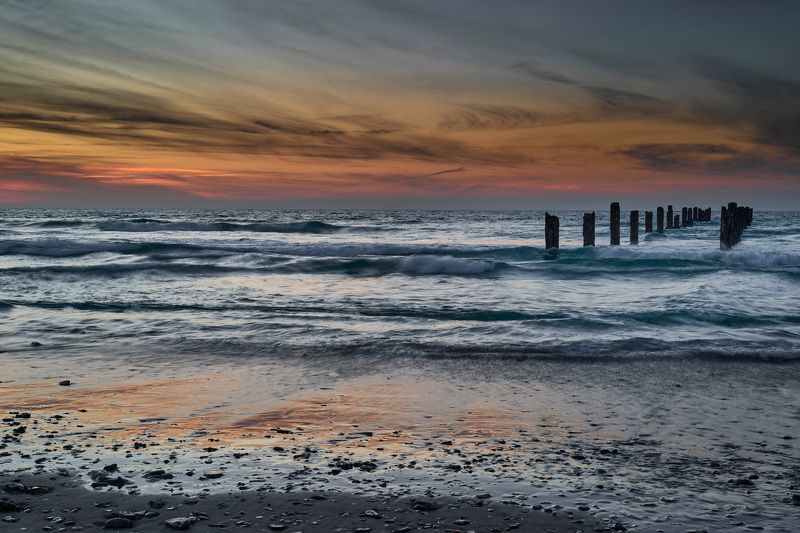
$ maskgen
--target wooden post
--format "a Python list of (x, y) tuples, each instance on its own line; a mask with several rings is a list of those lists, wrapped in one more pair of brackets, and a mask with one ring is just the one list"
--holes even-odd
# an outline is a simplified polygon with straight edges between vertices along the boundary
[(685, 207), (683, 207), (681, 213), (681, 219), (680, 227), (686, 227), (688, 224), (688, 209)]
[(698, 213), (699, 210), (698, 207), (693, 207), (692, 210), (692, 220), (695, 221), (699, 220)]
[(656, 213), (657, 230), (659, 233), (663, 233), (664, 229), (664, 211), (663, 207), (659, 206)]
[(730, 233), (731, 234), (730, 241), (732, 246), (738, 242), (737, 238), (738, 236), (738, 206), (736, 202), (729, 202), (728, 207), (728, 214), (730, 219), (730, 223), (731, 228)]
[(673, 229), (674, 225), (673, 205), (668, 205), (667, 210), (667, 229)]
[(559, 219), (557, 216), (553, 216), (546, 212), (545, 217), (545, 231), (546, 249), (559, 249)]
[(645, 233), (651, 233), (653, 230), (653, 212), (651, 211), (646, 211), (645, 214)]
[(680, 226), (680, 215), (676, 215), (678, 214), (674, 215), (673, 226), (673, 228), (679, 228)]
[(632, 210), (630, 213), (630, 244), (633, 245), (638, 244), (639, 217), (639, 210)]
[(744, 227), (745, 221), (745, 212), (746, 208), (741, 206), (736, 208), (735, 215), (736, 215), (735, 222), (736, 232), (735, 239), (735, 243), (740, 242)]
[(737, 207), (735, 202), (730, 202), (727, 207), (722, 206), (721, 210), (720, 227), (720, 248), (723, 250), (730, 250), (734, 243), (735, 226), (734, 222), (736, 207)]
[(595, 211), (590, 213), (584, 213), (583, 218), (583, 246), (595, 246)]
[(620, 206), (619, 202), (612, 202), (610, 208), (610, 245), (620, 245)]

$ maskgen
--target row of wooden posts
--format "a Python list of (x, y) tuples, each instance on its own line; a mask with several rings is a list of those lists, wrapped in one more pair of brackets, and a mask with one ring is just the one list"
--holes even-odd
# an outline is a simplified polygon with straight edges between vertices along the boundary
[[(721, 249), (729, 249), (741, 240), (742, 231), (752, 223), (753, 209), (748, 207), (739, 207), (733, 202), (722, 208), (720, 237)], [(668, 205), (666, 211), (666, 224), (664, 207), (658, 207), (656, 211), (656, 231), (662, 233), (665, 229), (676, 229), (693, 225), (695, 221), (712, 221), (712, 212), (710, 207), (703, 209), (696, 207), (683, 207), (680, 214), (675, 214), (672, 205)], [(547, 249), (559, 249), (559, 217), (545, 213), (545, 241)], [(620, 202), (612, 202), (610, 208), (610, 245), (620, 245)], [(595, 212), (583, 214), (583, 246), (595, 246)], [(639, 210), (631, 210), (630, 215), (630, 245), (638, 244), (639, 230)], [(653, 211), (644, 211), (645, 233), (653, 232)]]

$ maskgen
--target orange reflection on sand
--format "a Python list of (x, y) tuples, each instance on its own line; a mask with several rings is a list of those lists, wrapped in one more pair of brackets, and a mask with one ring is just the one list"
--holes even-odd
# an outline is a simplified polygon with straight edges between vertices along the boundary
[[(397, 380), (386, 382), (372, 378), (359, 378), (339, 383), (335, 388), (311, 391), (300, 391), (286, 398), (276, 398), (266, 391), (254, 396), (246, 372), (202, 374), (191, 377), (150, 380), (126, 380), (120, 383), (75, 387), (58, 387), (49, 382), (0, 386), (0, 409), (48, 414), (70, 412), (64, 423), (80, 427), (83, 434), (92, 433), (117, 442), (145, 441), (151, 443), (205, 447), (212, 438), (217, 446), (257, 449), (279, 446), (289, 449), (307, 447), (330, 453), (369, 456), (376, 458), (394, 456), (421, 459), (442, 455), (444, 448), (460, 448), (466, 453), (479, 452), (488, 446), (494, 448), (500, 440), (531, 442), (540, 438), (546, 441), (563, 441), (572, 433), (586, 430), (584, 421), (563, 416), (555, 418), (545, 402), (535, 410), (523, 409), (467, 388), (452, 387), (432, 380)], [(542, 400), (528, 397), (535, 404)]]

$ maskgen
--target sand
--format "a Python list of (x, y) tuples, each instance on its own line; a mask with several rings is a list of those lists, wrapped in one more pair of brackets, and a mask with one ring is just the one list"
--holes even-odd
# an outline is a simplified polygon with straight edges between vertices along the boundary
[[(536, 511), (527, 507), (488, 498), (431, 498), (421, 495), (417, 498), (382, 496), (356, 496), (335, 492), (307, 492), (287, 493), (243, 491), (194, 497), (165, 495), (136, 495), (124, 490), (88, 491), (76, 478), (65, 472), (59, 475), (0, 476), (3, 487), (15, 489), (14, 493), (3, 496), (19, 504), (25, 510), (0, 513), (7, 517), (0, 527), (8, 531), (43, 530), (98, 530), (167, 531), (184, 527), (194, 531), (241, 530), (245, 531), (330, 532), (359, 532), (382, 531), (400, 533), (432, 529), (456, 532), (544, 531), (563, 532), (606, 530), (600, 521), (585, 517), (585, 513)], [(35, 494), (16, 492), (24, 485)]]
[[(20, 527), (38, 530), (49, 515), (75, 520), (82, 528), (95, 528), (110, 512), (92, 502), (112, 502), (113, 509), (161, 513), (134, 521), (141, 532), (164, 527), (164, 519), (203, 512), (210, 518), (192, 523), (195, 531), (241, 519), (256, 528), (268, 528), (283, 512), (307, 510), (285, 531), (347, 531), (437, 527), (447, 531), (504, 531), (517, 523), (521, 531), (627, 530), (632, 531), (793, 531), (800, 518), (800, 463), (795, 434), (800, 413), (800, 366), (789, 363), (704, 359), (563, 363), (551, 361), (450, 361), (304, 360), (276, 357), (257, 360), (168, 358), (145, 354), (117, 354), (113, 357), (51, 353), (1, 355), (6, 370), (0, 384), (0, 409), (4, 412), (0, 464), (3, 486), (18, 477), (25, 486), (45, 485), (53, 490), (44, 494), (4, 493), (33, 510), (14, 514)], [(414, 499), (437, 503), (434, 511), (413, 510)], [(166, 501), (165, 507), (153, 510), (147, 505), (152, 498)], [(61, 509), (82, 509), (68, 516)]]

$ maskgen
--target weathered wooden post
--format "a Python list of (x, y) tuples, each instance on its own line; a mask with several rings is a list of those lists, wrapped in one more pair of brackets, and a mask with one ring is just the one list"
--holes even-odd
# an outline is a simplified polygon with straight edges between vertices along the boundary
[(657, 223), (657, 230), (659, 233), (663, 233), (664, 229), (664, 211), (663, 207), (659, 206), (657, 209), (656, 215)]
[(620, 206), (619, 202), (612, 202), (610, 208), (610, 245), (620, 245)]
[(731, 227), (730, 232), (730, 245), (731, 247), (737, 242), (738, 224), (738, 206), (736, 202), (729, 202), (727, 210), (729, 218), (729, 223)]
[(594, 211), (590, 213), (584, 213), (583, 218), (583, 246), (595, 246), (595, 213)]
[(681, 213), (681, 221), (680, 226), (685, 228), (688, 224), (688, 209), (685, 207), (683, 207)]
[(678, 214), (674, 215), (673, 226), (673, 228), (679, 228), (680, 226), (680, 215), (676, 215)]
[(692, 215), (691, 217), (693, 221), (695, 221), (699, 220), (698, 213), (699, 210), (698, 207), (693, 207), (692, 210)]
[(639, 217), (639, 210), (632, 210), (630, 213), (630, 244), (633, 245), (638, 244)]
[(733, 246), (734, 225), (734, 213), (736, 209), (736, 202), (730, 202), (727, 207), (722, 206), (721, 210), (720, 225), (720, 248), (723, 250), (728, 250)]
[(735, 243), (740, 242), (744, 227), (745, 219), (744, 220), (745, 212), (746, 208), (742, 207), (737, 207), (735, 212), (736, 216), (735, 221), (736, 232), (735, 237)]
[(545, 231), (546, 249), (559, 249), (559, 218), (546, 212), (545, 217)]
[(645, 214), (645, 233), (651, 233), (653, 230), (653, 212), (651, 211), (646, 211)]
[(674, 222), (673, 207), (672, 205), (668, 205), (667, 210), (667, 229), (672, 229), (674, 226)]

